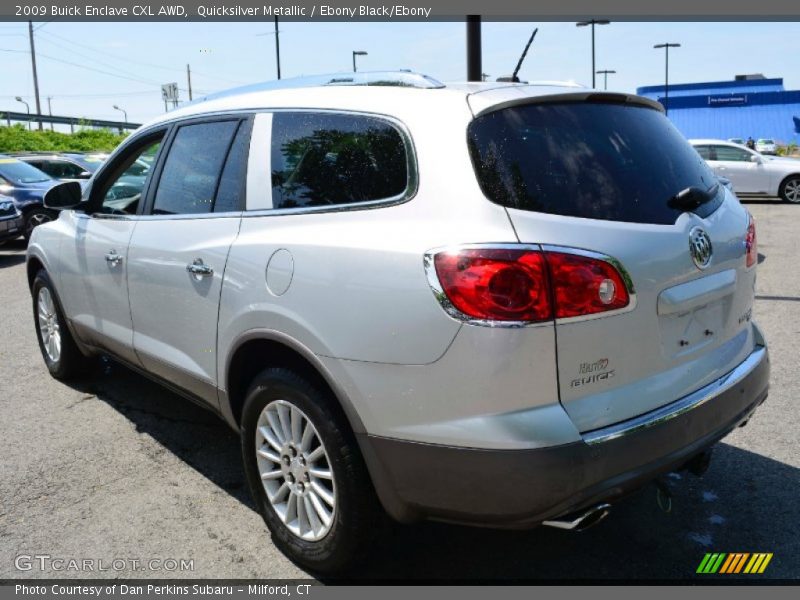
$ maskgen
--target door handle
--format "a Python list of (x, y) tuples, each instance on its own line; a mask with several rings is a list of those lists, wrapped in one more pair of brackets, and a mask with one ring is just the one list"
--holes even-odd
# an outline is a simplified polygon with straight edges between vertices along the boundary
[(213, 275), (213, 269), (211, 266), (204, 264), (203, 260), (198, 258), (191, 263), (186, 266), (186, 270), (192, 274), (201, 277), (211, 275)]
[(116, 266), (122, 262), (123, 258), (122, 256), (118, 254), (115, 250), (111, 250), (110, 252), (105, 255), (105, 259), (112, 267)]

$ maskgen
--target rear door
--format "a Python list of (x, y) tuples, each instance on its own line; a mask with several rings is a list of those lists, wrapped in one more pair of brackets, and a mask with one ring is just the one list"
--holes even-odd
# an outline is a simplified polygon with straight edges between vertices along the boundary
[(157, 184), (148, 199), (146, 209), (131, 239), (128, 270), (134, 347), (145, 369), (216, 405), (216, 336), (221, 284), (230, 247), (238, 233), (244, 202), (244, 190), (250, 127), (249, 118), (239, 116), (184, 123), (176, 127), (171, 137), (163, 165), (155, 176)]
[[(630, 303), (624, 308), (604, 313), (556, 320), (560, 401), (581, 431), (589, 431), (639, 415), (680, 398), (730, 371), (752, 351), (754, 340), (749, 320), (753, 301), (754, 269), (745, 267), (745, 238), (749, 215), (732, 195), (716, 183), (715, 175), (660, 111), (644, 106), (582, 101), (556, 104), (538, 103), (486, 112), (470, 124), (469, 144), (481, 188), (489, 199), (506, 206), (520, 241), (572, 252), (599, 253), (616, 265), (629, 284)], [(693, 259), (690, 247), (706, 249), (709, 238), (712, 250), (709, 264)], [(688, 198), (703, 202), (690, 208), (687, 196), (674, 197), (689, 187), (699, 191)], [(583, 283), (578, 271), (574, 280), (575, 289)]]

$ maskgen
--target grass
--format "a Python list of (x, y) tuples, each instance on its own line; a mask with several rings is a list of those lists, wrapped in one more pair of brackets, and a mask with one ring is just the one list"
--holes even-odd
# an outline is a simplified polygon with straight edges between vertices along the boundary
[(113, 150), (128, 134), (121, 134), (109, 129), (80, 128), (73, 134), (45, 130), (41, 131), (37, 129), (29, 130), (21, 123), (10, 127), (0, 127), (0, 153), (31, 151), (56, 152), (107, 152)]

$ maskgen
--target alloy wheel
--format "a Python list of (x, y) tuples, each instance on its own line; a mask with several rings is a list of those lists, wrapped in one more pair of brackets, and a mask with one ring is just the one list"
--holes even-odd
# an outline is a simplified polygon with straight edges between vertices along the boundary
[(265, 493), (276, 514), (291, 533), (305, 541), (317, 541), (325, 537), (333, 525), (337, 503), (336, 488), (330, 459), (326, 449), (315, 427), (306, 414), (296, 406), (285, 400), (274, 400), (264, 407), (258, 419), (256, 435), (256, 459)]
[(46, 287), (41, 287), (38, 293), (37, 302), (37, 315), (41, 340), (46, 353), (49, 359), (55, 363), (59, 361), (61, 354), (61, 337), (59, 324), (54, 301), (50, 290)]
[(800, 203), (800, 179), (794, 179), (787, 181), (784, 187), (784, 194), (786, 198), (789, 202), (796, 203)]

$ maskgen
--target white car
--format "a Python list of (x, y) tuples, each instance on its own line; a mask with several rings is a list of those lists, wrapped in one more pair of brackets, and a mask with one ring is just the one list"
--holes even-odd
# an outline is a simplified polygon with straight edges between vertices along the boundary
[(786, 202), (800, 203), (800, 161), (789, 159), (766, 157), (744, 146), (721, 140), (709, 139), (688, 140), (714, 171), (717, 176), (729, 179), (736, 190), (736, 194), (747, 195), (777, 196)]
[(774, 155), (777, 153), (777, 145), (773, 139), (758, 139), (755, 145), (755, 149), (759, 152), (763, 154)]

